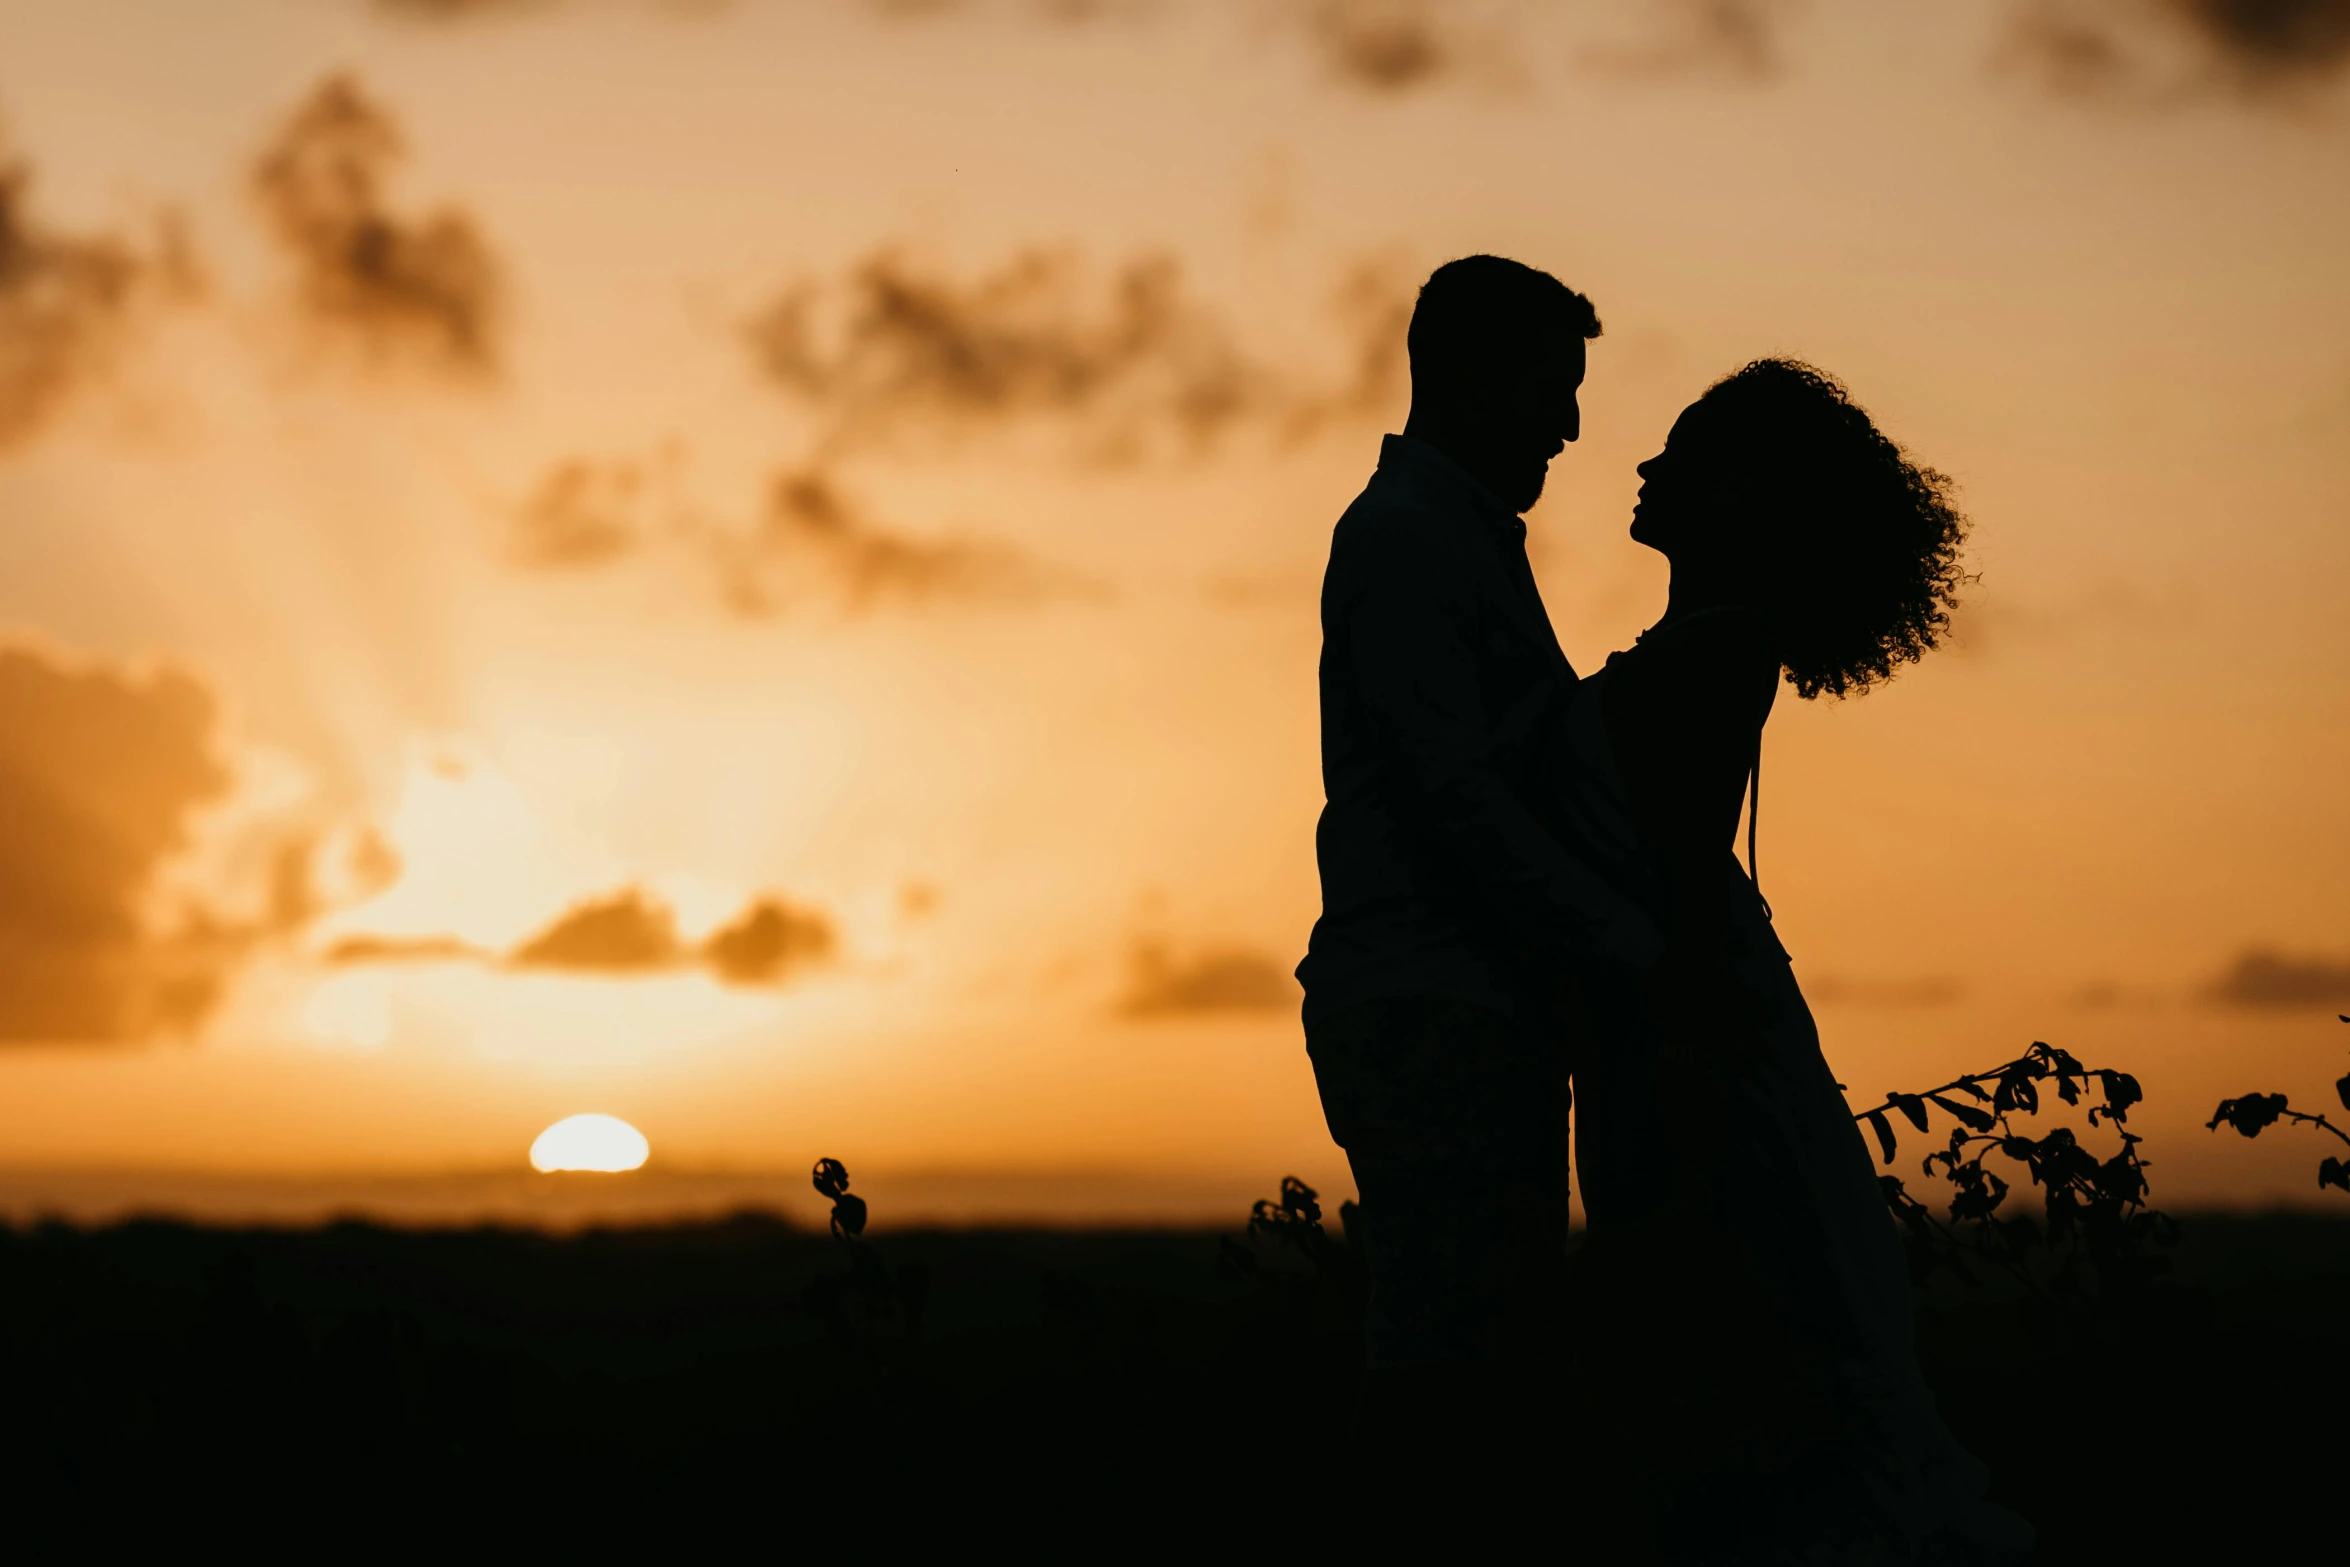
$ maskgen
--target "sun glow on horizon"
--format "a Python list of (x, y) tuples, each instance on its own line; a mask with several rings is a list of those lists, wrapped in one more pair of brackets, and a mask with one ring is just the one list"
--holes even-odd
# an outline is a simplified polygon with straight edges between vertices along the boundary
[(498, 947), (523, 937), (580, 887), (600, 880), (591, 857), (562, 851), (520, 786), (478, 749), (445, 738), (434, 743), (412, 742), (398, 798), (384, 825), (384, 837), (400, 868), (381, 893), (340, 913), (330, 928), (399, 935), (454, 935), (482, 946)]
[(613, 1116), (597, 1113), (571, 1115), (546, 1128), (533, 1142), (529, 1156), (533, 1168), (541, 1172), (586, 1172), (617, 1173), (639, 1169), (649, 1157), (649, 1141), (636, 1128)]

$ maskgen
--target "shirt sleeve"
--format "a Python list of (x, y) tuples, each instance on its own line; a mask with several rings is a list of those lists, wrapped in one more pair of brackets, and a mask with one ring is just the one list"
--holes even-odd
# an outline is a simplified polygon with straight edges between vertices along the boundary
[(1474, 655), (1479, 610), (1466, 565), (1443, 541), (1404, 518), (1383, 518), (1361, 538), (1357, 591), (1346, 630), (1345, 652), (1365, 707), (1391, 740), (1424, 811), (1422, 824), (1449, 868), (1462, 875), (1502, 931), (1538, 961), (1581, 950), (1618, 966), (1646, 969), (1661, 951), (1661, 939), (1650, 919), (1574, 855), (1529, 812), (1494, 765), (1493, 738)]

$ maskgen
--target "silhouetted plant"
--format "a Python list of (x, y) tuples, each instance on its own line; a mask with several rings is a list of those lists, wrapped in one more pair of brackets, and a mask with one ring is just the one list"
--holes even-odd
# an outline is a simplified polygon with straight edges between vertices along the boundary
[(908, 1260), (893, 1271), (863, 1236), (870, 1212), (864, 1199), (849, 1192), (850, 1177), (841, 1161), (825, 1157), (816, 1162), (811, 1177), (816, 1191), (832, 1200), (830, 1231), (845, 1252), (845, 1271), (821, 1276), (809, 1282), (804, 1294), (805, 1303), (837, 1339), (871, 1350), (884, 1323), (894, 1318), (905, 1340), (918, 1339), (928, 1294), (929, 1270), (920, 1260)]
[[(1947, 1223), (1889, 1173), (1879, 1178), (1886, 1202), (1903, 1227), (1914, 1281), (1922, 1284), (1941, 1268), (1970, 1284), (1978, 1282), (1970, 1261), (1996, 1268), (2030, 1288), (2084, 1289), (2090, 1269), (2100, 1287), (2128, 1287), (2168, 1268), (2168, 1260), (2151, 1251), (2176, 1245), (2180, 1227), (2168, 1215), (2144, 1206), (2148, 1188), (2137, 1135), (2125, 1129), (2127, 1110), (2144, 1096), (2129, 1073), (2086, 1067), (2066, 1051), (2036, 1041), (2022, 1057), (1919, 1093), (1888, 1093), (1884, 1105), (1855, 1113), (1873, 1131), (1885, 1164), (1892, 1164), (1898, 1144), (1891, 1117), (1898, 1114), (1919, 1132), (1931, 1131), (1930, 1106), (1955, 1121), (1943, 1146), (1925, 1157), (1921, 1170), (1951, 1183)], [(2035, 1139), (2015, 1130), (2013, 1117), (2037, 1115), (2044, 1082), (2069, 1106), (2095, 1095), (2086, 1115), (2091, 1128), (2105, 1123), (2119, 1136), (2119, 1150), (2102, 1161), (2066, 1126)], [(1984, 1161), (1995, 1154), (2015, 1164), (2045, 1193), (2041, 1220), (2022, 1214), (2000, 1215), (2012, 1185)]]
[(1229, 1282), (1278, 1287), (1278, 1275), (1312, 1279), (1324, 1304), (1340, 1314), (1359, 1313), (1367, 1292), (1368, 1272), (1356, 1236), (1359, 1232), (1358, 1210), (1353, 1202), (1341, 1203), (1339, 1215), (1342, 1234), (1334, 1237), (1324, 1228), (1318, 1193), (1296, 1176), (1283, 1177), (1278, 1198), (1255, 1202), (1246, 1229), (1251, 1242), (1260, 1237), (1272, 1239), (1278, 1252), (1294, 1252), (1311, 1266), (1311, 1275), (1266, 1268), (1253, 1248), (1228, 1236), (1220, 1237), (1219, 1274)]
[[(2248, 1139), (2279, 1120), (2323, 1129), (2350, 1147), (2350, 1133), (2321, 1115), (2289, 1109), (2287, 1095), (2257, 1093), (2221, 1101), (2206, 1129), (2215, 1130), (2224, 1123), (2232, 1126)], [(2350, 1193), (2350, 1168), (2341, 1157), (2329, 1155), (2320, 1162), (2317, 1185), (2322, 1190), (2331, 1186)], [(2335, 1081), (2336, 1094), (2346, 1109), (2350, 1109), (2350, 1073)], [(2338, 1015), (2343, 1023), (2350, 1023), (2350, 1015)]]

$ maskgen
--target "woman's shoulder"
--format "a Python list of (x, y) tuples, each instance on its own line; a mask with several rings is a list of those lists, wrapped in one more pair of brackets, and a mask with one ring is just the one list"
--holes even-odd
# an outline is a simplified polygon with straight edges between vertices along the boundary
[(1757, 611), (1726, 606), (1663, 622), (1642, 635), (1633, 648), (1612, 656), (1602, 708), (1619, 724), (1638, 711), (1679, 713), (1714, 712), (1742, 724), (1768, 712), (1780, 672), (1767, 621)]
[(1641, 635), (1632, 648), (1612, 656), (1610, 662), (1653, 671), (1733, 667), (1770, 659), (1773, 645), (1768, 624), (1762, 612), (1742, 606), (1720, 606), (1662, 622)]

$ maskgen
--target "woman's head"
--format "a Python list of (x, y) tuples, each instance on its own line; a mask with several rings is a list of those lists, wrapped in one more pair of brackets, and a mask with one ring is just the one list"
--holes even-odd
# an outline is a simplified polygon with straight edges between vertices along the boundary
[(1676, 598), (1689, 588), (1708, 598), (1751, 605), (1770, 618), (1789, 678), (1804, 697), (1857, 693), (1940, 643), (1963, 576), (1958, 562), (1966, 522), (1952, 503), (1948, 478), (1910, 462), (1830, 376), (1800, 362), (1765, 358), (1716, 383), (1678, 419), (1663, 451), (1639, 467), (1643, 482), (1631, 536), (1665, 554), (1674, 564)]

